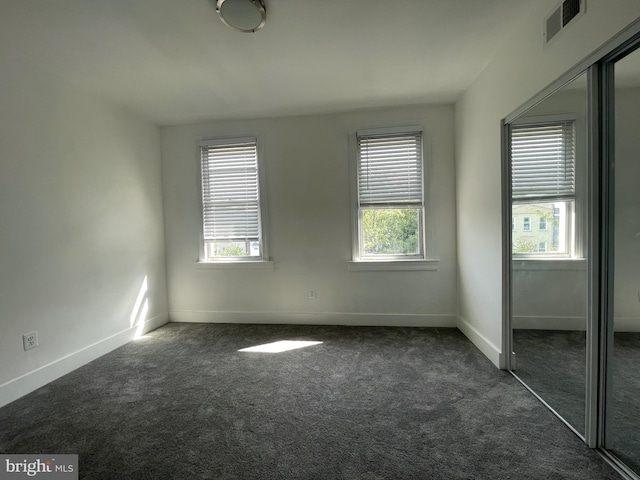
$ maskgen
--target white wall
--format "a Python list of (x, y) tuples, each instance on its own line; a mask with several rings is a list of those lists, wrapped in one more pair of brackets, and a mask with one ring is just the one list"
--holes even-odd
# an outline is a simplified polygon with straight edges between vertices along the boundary
[[(615, 107), (616, 111), (615, 126), (616, 130), (615, 147), (615, 247), (614, 310), (614, 326), (616, 331), (640, 331), (640, 189), (638, 183), (640, 176), (640, 138), (636, 129), (640, 123), (640, 88), (616, 89)], [(623, 62), (632, 59), (637, 63), (640, 52), (636, 51)]]
[(460, 311), (459, 328), (497, 365), (502, 365), (502, 289), (500, 164), (500, 120), (506, 116), (629, 24), (640, 15), (640, 2), (633, 0), (588, 0), (587, 13), (564, 31), (547, 48), (543, 48), (542, 31), (543, 18), (558, 4), (556, 0), (533, 2), (530, 16), (515, 29), (513, 34), (456, 105), (456, 185)]
[[(167, 313), (161, 185), (159, 128), (98, 99), (51, 75), (13, 59), (1, 62), (2, 84), (0, 91), (0, 283), (0, 406), (132, 339), (137, 326), (131, 327), (130, 317), (143, 281), (147, 276), (149, 309), (146, 315), (148, 329), (167, 321)], [(22, 334), (38, 330), (40, 347), (23, 352)]]
[[(170, 311), (171, 321), (358, 324), (455, 326), (457, 317), (453, 127), (453, 106), (420, 106), (416, 107), (365, 111), (339, 114), (208, 123), (162, 128), (163, 173)], [(351, 257), (351, 226), (349, 164), (349, 133), (357, 128), (423, 123), (425, 130), (430, 233), (428, 240), (431, 253), (441, 260), (437, 271), (349, 272), (346, 266)], [(199, 215), (197, 142), (200, 138), (260, 134), (264, 154), (262, 160), (266, 168), (269, 238), (274, 269), (203, 269), (196, 266), (200, 219)], [(317, 289), (317, 299), (307, 299), (309, 288)]]

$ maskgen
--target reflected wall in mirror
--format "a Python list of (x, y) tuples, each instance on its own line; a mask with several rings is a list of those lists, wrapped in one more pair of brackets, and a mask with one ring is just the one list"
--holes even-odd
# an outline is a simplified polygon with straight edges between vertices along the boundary
[(615, 117), (613, 198), (614, 202), (613, 229), (613, 256), (610, 260), (614, 268), (613, 281), (613, 317), (609, 319), (609, 333), (613, 338), (609, 340), (606, 434), (606, 446), (636, 472), (640, 473), (640, 165), (640, 135), (638, 129), (640, 122), (640, 51), (636, 50), (615, 64), (615, 98), (614, 105)]
[(584, 436), (585, 424), (587, 271), (586, 264), (586, 155), (587, 81), (585, 72), (510, 123), (511, 181), (512, 188), (511, 211), (512, 266), (511, 277), (511, 318), (514, 358), (512, 371), (580, 434)]

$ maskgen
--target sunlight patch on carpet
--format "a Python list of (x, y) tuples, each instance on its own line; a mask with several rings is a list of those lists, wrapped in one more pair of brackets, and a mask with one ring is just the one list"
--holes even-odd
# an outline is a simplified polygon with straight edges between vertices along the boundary
[(246, 348), (238, 350), (240, 352), (251, 352), (274, 353), (280, 353), (286, 351), (303, 348), (323, 343), (319, 341), (299, 341), (284, 340), (275, 342)]

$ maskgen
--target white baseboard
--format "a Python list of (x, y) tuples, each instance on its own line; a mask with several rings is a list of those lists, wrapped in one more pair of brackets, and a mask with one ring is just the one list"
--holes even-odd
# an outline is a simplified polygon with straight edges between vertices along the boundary
[(457, 328), (498, 368), (503, 368), (505, 364), (501, 350), (497, 347), (462, 317), (458, 317)]
[[(513, 329), (544, 330), (555, 330), (582, 331), (586, 331), (586, 321), (585, 317), (567, 317), (545, 316), (513, 316)], [(640, 318), (619, 317), (614, 319), (615, 332), (640, 332)]]
[(640, 318), (616, 318), (614, 321), (614, 332), (640, 332)]
[(582, 331), (586, 331), (586, 317), (575, 317), (543, 316), (523, 316), (517, 315), (512, 317), (512, 324), (514, 329), (551, 330), (559, 330)]
[[(138, 327), (134, 326), (56, 360), (0, 385), (0, 407), (5, 405), (51, 382), (117, 348), (124, 345), (134, 339)], [(146, 333), (168, 323), (167, 315), (162, 315), (146, 321), (142, 333)]]
[(232, 311), (196, 311), (176, 310), (169, 313), (171, 322), (186, 323), (228, 323), (251, 324), (279, 324), (369, 326), (435, 327), (442, 327), (457, 328), (457, 316), (452, 314), (407, 314), (320, 312), (254, 312)]

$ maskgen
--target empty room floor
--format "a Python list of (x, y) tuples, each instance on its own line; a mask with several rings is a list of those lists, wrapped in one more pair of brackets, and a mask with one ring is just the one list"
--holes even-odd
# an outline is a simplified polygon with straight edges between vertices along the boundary
[[(586, 358), (586, 331), (530, 330), (514, 330), (514, 348), (517, 360), (515, 373), (565, 419), (579, 431), (584, 432), (585, 418)], [(608, 394), (609, 398), (606, 446), (622, 460), (636, 471), (640, 471), (639, 453), (640, 449), (640, 437), (637, 426), (640, 422), (640, 379), (636, 371), (640, 363), (640, 333), (632, 332), (615, 332), (609, 373), (612, 379), (611, 390)]]
[[(457, 329), (268, 325), (183, 324), (171, 323), (102, 357), (0, 409), (0, 453), (79, 454), (80, 479), (400, 479), (618, 479), (618, 475), (508, 373), (496, 369)], [(323, 342), (281, 352), (238, 351), (279, 341)]]

